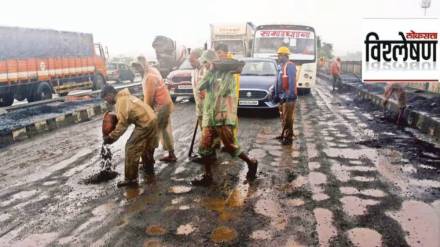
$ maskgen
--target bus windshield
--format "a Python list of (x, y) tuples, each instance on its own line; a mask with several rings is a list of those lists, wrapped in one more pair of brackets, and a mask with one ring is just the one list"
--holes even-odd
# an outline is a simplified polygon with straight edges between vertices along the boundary
[(313, 32), (305, 31), (291, 31), (269, 30), (261, 30), (256, 33), (255, 41), (254, 54), (259, 57), (276, 56), (277, 51), (279, 47), (284, 46), (288, 46), (291, 53), (291, 58), (294, 60), (315, 60), (315, 41)]

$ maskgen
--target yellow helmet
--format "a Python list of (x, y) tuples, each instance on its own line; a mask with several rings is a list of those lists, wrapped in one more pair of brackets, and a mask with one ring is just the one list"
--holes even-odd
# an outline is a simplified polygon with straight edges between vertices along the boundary
[(290, 53), (290, 51), (288, 47), (283, 46), (279, 48), (277, 52), (279, 54), (284, 54), (289, 55)]

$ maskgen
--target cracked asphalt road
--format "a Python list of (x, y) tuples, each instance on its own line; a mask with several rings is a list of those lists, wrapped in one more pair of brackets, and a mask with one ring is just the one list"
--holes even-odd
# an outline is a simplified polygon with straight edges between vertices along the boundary
[[(177, 104), (173, 119), (176, 153), (180, 160), (175, 164), (156, 163), (156, 183), (144, 184), (138, 188), (117, 189), (115, 180), (96, 185), (83, 185), (80, 181), (99, 170), (99, 153), (101, 146), (100, 119), (61, 129), (0, 150), (0, 246), (436, 246), (440, 246), (440, 150), (419, 133), (378, 120), (377, 112), (353, 101), (354, 94), (332, 94), (326, 82), (318, 79), (318, 84), (310, 96), (299, 97), (297, 108), (295, 130), (297, 138), (292, 146), (282, 147), (274, 138), (281, 131), (277, 116), (263, 112), (242, 112), (239, 125), (239, 138), (242, 148), (260, 161), (258, 180), (250, 184), (245, 181), (246, 168), (241, 162), (221, 153), (215, 172), (216, 185), (209, 188), (194, 188), (189, 185), (190, 180), (201, 173), (201, 167), (185, 159), (195, 123), (193, 103), (187, 102)], [(122, 139), (111, 146), (118, 173), (123, 174), (123, 146), (129, 134), (125, 134)], [(400, 141), (392, 143), (381, 140), (383, 136)], [(155, 156), (163, 155), (159, 149)]]

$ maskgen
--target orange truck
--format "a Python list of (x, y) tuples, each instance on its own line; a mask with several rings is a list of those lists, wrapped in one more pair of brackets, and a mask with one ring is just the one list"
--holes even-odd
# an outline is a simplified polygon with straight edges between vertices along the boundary
[(0, 107), (13, 105), (14, 99), (21, 101), (26, 99), (31, 102), (52, 98), (52, 94), (67, 95), (70, 91), (80, 89), (91, 89), (98, 90), (106, 84), (107, 75), (106, 68), (106, 56), (103, 47), (99, 44), (94, 44), (92, 34), (51, 30), (0, 26)]

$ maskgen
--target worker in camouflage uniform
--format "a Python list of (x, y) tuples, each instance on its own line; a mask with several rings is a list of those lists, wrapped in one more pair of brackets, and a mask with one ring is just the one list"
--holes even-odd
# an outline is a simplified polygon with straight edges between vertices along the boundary
[[(202, 162), (205, 170), (203, 178), (199, 180), (193, 180), (192, 184), (196, 186), (209, 186), (213, 181), (213, 176), (211, 167), (214, 162), (215, 150), (213, 147), (214, 140), (219, 137), (223, 143), (225, 151), (234, 157), (238, 157), (247, 163), (248, 168), (247, 179), (253, 181), (256, 177), (258, 163), (255, 159), (250, 159), (245, 153), (241, 151), (239, 145), (234, 140), (233, 130), (237, 123), (237, 105), (236, 82), (232, 73), (242, 69), (243, 64), (235, 60), (230, 60), (226, 61), (214, 61), (211, 69), (202, 80), (198, 87), (198, 91), (204, 91), (205, 95), (203, 104), (202, 131), (201, 142), (199, 146), (199, 154), (202, 158)], [(220, 47), (219, 49), (225, 49)]]
[(108, 136), (104, 136), (104, 144), (110, 144), (116, 141), (127, 129), (130, 124), (134, 124), (135, 127), (125, 146), (125, 180), (118, 183), (118, 187), (138, 185), (138, 167), (141, 156), (144, 170), (147, 175), (154, 176), (154, 149), (158, 146), (157, 131), (157, 122), (156, 115), (151, 107), (141, 100), (130, 94), (129, 90), (125, 89), (118, 92), (111, 85), (106, 85), (101, 92), (101, 97), (110, 104), (115, 106), (115, 111), (118, 121), (116, 127)]

